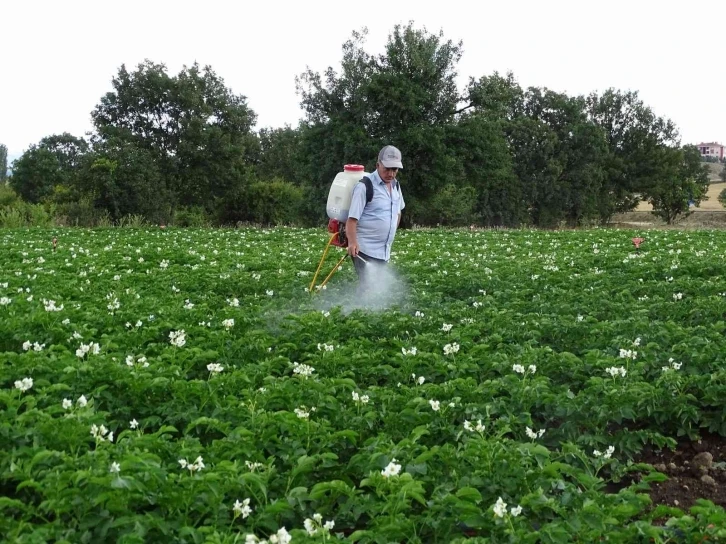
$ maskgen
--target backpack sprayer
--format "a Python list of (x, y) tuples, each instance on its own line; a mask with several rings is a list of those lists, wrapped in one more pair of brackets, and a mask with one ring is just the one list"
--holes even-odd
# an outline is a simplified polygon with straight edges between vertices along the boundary
[[(326, 207), (326, 211), (329, 218), (328, 231), (331, 234), (309, 288), (309, 293), (315, 289), (315, 283), (331, 246), (347, 249), (348, 241), (345, 231), (345, 224), (348, 218), (349, 211), (354, 187), (362, 180), (366, 185), (367, 202), (371, 202), (373, 191), (372, 183), (364, 171), (364, 166), (355, 164), (344, 165), (344, 171), (337, 174), (330, 188)], [(327, 276), (317, 288), (318, 290), (322, 289), (341, 265), (348, 255), (347, 251), (335, 265)]]

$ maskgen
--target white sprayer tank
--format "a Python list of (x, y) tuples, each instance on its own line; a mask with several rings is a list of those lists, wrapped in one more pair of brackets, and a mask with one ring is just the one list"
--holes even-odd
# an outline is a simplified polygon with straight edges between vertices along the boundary
[(344, 171), (337, 174), (331, 186), (326, 207), (326, 211), (330, 219), (335, 219), (342, 222), (347, 221), (351, 202), (352, 193), (355, 186), (366, 175), (363, 165), (348, 164), (344, 166)]

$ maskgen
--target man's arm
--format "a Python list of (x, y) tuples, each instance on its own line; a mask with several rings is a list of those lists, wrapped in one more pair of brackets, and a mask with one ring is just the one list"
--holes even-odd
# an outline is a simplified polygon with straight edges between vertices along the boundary
[(398, 187), (400, 199), (399, 204), (399, 208), (397, 224), (397, 229), (400, 224), (401, 216), (401, 212), (405, 207), (405, 202), (403, 198), (402, 192), (399, 185)]
[(345, 226), (346, 232), (346, 236), (348, 240), (347, 253), (353, 257), (357, 257), (359, 250), (357, 239), (357, 226), (358, 220), (354, 218), (349, 217), (346, 222)]

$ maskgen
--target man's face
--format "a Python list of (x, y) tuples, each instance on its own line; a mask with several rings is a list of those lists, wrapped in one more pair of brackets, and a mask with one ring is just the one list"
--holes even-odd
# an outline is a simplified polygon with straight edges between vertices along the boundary
[(382, 163), (378, 162), (377, 165), (377, 171), (382, 180), (386, 183), (392, 182), (395, 178), (397, 174), (398, 168), (386, 168)]

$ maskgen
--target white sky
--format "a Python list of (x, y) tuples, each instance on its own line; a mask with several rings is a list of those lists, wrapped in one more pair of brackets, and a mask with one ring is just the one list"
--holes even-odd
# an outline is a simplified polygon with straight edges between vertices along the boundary
[(69, 0), (5, 0), (0, 11), (0, 142), (8, 146), (11, 160), (46, 135), (67, 132), (80, 136), (91, 129), (90, 112), (111, 87), (111, 80), (123, 62), (130, 70), (146, 58), (166, 64), (172, 74), (186, 64), (209, 64), (235, 93), (245, 95), (251, 108), (259, 115), (257, 127), (295, 125), (302, 114), (293, 79), (309, 66), (320, 73), (329, 66), (338, 68), (342, 55), (341, 46), (353, 31), (368, 26), (367, 51), (380, 53), (394, 24), (411, 21), (433, 33), (443, 30), (445, 38), (463, 42), (464, 55), (458, 66), (462, 88), (468, 78), (512, 71), (522, 86), (541, 86), (575, 95), (613, 88), (638, 90), (642, 99), (660, 115), (671, 118), (679, 128), (684, 143), (726, 140), (726, 71), (721, 64), (726, 47), (721, 40), (726, 2), (669, 2), (645, 0), (542, 0), (449, 2), (400, 0), (351, 2), (320, 0), (291, 1), (271, 0), (238, 1), (199, 0), (195, 1), (127, 0), (121, 2)]

